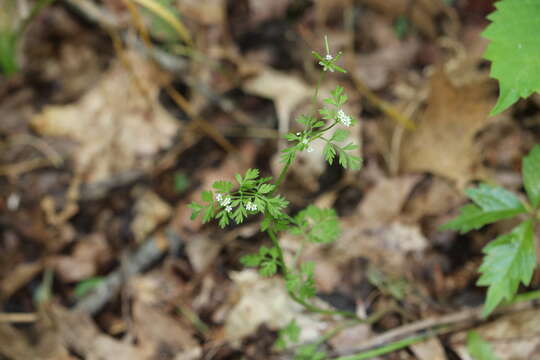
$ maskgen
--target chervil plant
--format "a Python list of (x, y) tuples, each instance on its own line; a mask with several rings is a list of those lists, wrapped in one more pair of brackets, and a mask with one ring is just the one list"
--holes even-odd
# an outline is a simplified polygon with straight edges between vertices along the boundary
[(500, 304), (504, 301), (511, 301), (517, 292), (520, 283), (526, 286), (530, 284), (537, 262), (534, 235), (534, 228), (540, 223), (540, 146), (535, 146), (522, 162), (522, 177), (528, 200), (523, 202), (513, 193), (501, 187), (483, 184), (478, 187), (466, 190), (466, 195), (474, 202), (461, 208), (459, 216), (443, 226), (443, 229), (451, 229), (465, 233), (503, 219), (514, 218), (525, 218), (511, 231), (498, 237), (489, 243), (483, 250), (485, 256), (479, 270), (481, 274), (477, 284), (488, 287), (486, 303), (484, 309), (484, 315), (488, 315)]
[[(303, 151), (313, 152), (312, 143), (319, 140), (325, 143), (322, 155), (330, 165), (336, 160), (342, 167), (355, 170), (361, 168), (361, 158), (350, 153), (359, 147), (353, 143), (342, 144), (349, 136), (348, 128), (356, 123), (356, 119), (345, 111), (343, 107), (348, 99), (343, 87), (337, 86), (323, 101), (323, 105), (318, 106), (319, 85), (316, 86), (314, 97), (315, 110), (313, 114), (300, 116), (296, 121), (304, 128), (300, 131), (285, 136), (291, 145), (283, 150), (281, 156), (282, 168), (278, 177), (261, 177), (259, 169), (248, 169), (243, 175), (236, 174), (234, 183), (230, 181), (218, 181), (213, 184), (213, 189), (202, 192), (202, 203), (194, 202), (190, 204), (193, 220), (201, 214), (203, 224), (215, 220), (222, 228), (232, 223), (240, 224), (250, 217), (261, 215), (260, 229), (267, 234), (271, 242), (271, 246), (262, 246), (257, 253), (242, 257), (240, 262), (247, 267), (257, 267), (261, 276), (271, 276), (280, 273), (284, 276), (287, 290), (292, 299), (310, 311), (325, 314), (340, 314), (347, 317), (357, 317), (352, 313), (324, 309), (313, 304), (310, 300), (316, 293), (314, 278), (314, 264), (310, 262), (298, 263), (298, 253), (290, 264), (285, 261), (282, 248), (279, 241), (279, 234), (286, 232), (300, 236), (303, 242), (326, 244), (335, 240), (340, 234), (339, 222), (336, 213), (333, 209), (321, 209), (312, 205), (294, 215), (290, 215), (286, 210), (289, 203), (283, 196), (279, 195), (279, 189), (298, 153)], [(321, 68), (321, 81), (328, 72), (347, 72), (336, 64), (342, 54), (332, 55), (325, 36), (326, 54), (323, 56), (313, 51), (313, 55)]]

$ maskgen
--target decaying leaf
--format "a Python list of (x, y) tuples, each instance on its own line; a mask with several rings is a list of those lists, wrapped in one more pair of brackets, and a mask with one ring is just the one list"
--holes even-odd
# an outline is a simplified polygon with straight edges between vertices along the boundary
[(75, 103), (70, 105), (48, 106), (31, 120), (36, 131), (45, 136), (55, 136), (66, 137), (77, 144), (73, 149), (72, 154), (77, 173), (84, 174), (84, 181), (89, 183), (107, 179), (112, 175), (135, 169), (147, 170), (151, 167), (153, 156), (160, 150), (169, 146), (179, 127), (178, 123), (158, 102), (159, 86), (159, 79), (163, 76), (154, 65), (134, 53), (126, 53), (126, 57), (129, 61), (129, 68), (121, 61), (115, 62), (98, 83)]
[[(503, 317), (494, 322), (479, 327), (474, 329), (483, 339), (489, 343), (495, 354), (500, 359), (519, 359), (536, 360), (540, 359), (540, 354), (538, 350), (540, 347), (540, 311), (536, 309), (513, 313)], [(467, 333), (470, 329), (452, 336), (450, 343), (463, 360), (473, 360), (470, 356), (465, 346), (465, 340)]]
[(250, 269), (230, 274), (236, 286), (238, 300), (227, 316), (225, 324), (225, 337), (231, 341), (237, 341), (254, 333), (260, 325), (266, 325), (269, 329), (277, 330), (287, 325), (294, 318), (302, 330), (300, 341), (308, 341), (316, 339), (326, 328), (328, 324), (317, 319), (315, 315), (304, 314), (301, 306), (293, 301), (287, 293), (282, 279), (261, 277), (256, 271)]
[(136, 214), (132, 226), (132, 230), (135, 236), (137, 242), (141, 242), (152, 232), (156, 229), (156, 227), (166, 221), (170, 216), (172, 211), (171, 207), (156, 194), (151, 191), (142, 191), (137, 197), (138, 199), (135, 208)]
[(256, 76), (248, 80), (244, 84), (244, 90), (249, 93), (255, 95), (270, 99), (274, 101), (279, 121), (279, 129), (284, 133), (288, 132), (289, 126), (289, 119), (293, 110), (312, 95), (312, 89), (303, 80), (296, 76), (277, 71), (270, 68), (265, 68), (259, 72)]
[(75, 246), (71, 255), (65, 255), (57, 256), (54, 260), (55, 269), (59, 277), (66, 282), (74, 282), (86, 279), (96, 275), (100, 265), (105, 264), (111, 259), (111, 250), (105, 237), (100, 233), (94, 233), (82, 238)]
[(404, 139), (401, 157), (402, 165), (404, 171), (430, 172), (450, 179), (456, 182), (459, 186), (463, 186), (475, 176), (474, 166), (477, 165), (479, 150), (476, 145), (474, 136), (493, 120), (487, 116), (493, 103), (489, 83), (484, 82), (458, 87), (454, 86), (446, 74), (439, 69), (431, 78), (431, 90), (427, 103), (427, 107), (420, 119), (416, 130), (407, 134)]

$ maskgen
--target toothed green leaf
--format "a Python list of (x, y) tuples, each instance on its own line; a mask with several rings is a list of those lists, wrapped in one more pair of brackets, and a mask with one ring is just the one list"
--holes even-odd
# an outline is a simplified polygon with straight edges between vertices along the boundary
[(508, 234), (502, 235), (489, 243), (483, 250), (485, 256), (479, 270), (482, 275), (476, 285), (488, 287), (487, 297), (483, 313), (486, 317), (504, 300), (512, 300), (518, 289), (519, 284), (529, 285), (536, 265), (536, 253), (533, 234), (533, 224), (531, 220), (527, 220), (516, 227)]
[(499, 81), (499, 100), (491, 112), (492, 115), (497, 114), (508, 108), (520, 98), (526, 98), (535, 92), (540, 91), (540, 41), (538, 37), (538, 31), (540, 27), (540, 2), (536, 0), (502, 0), (495, 3), (497, 9), (487, 17), (491, 22), (482, 35), (490, 41), (484, 56), (491, 61), (491, 76)]

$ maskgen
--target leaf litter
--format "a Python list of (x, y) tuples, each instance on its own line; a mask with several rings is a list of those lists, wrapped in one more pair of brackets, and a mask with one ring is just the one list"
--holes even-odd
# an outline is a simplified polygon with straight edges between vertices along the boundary
[[(262, 167), (267, 174), (277, 170), (268, 164), (279, 150), (279, 142), (257, 134), (257, 127), (270, 126), (282, 134), (294, 128), (294, 118), (310, 106), (313, 82), (311, 64), (301, 61), (307, 48), (319, 51), (319, 33), (329, 33), (337, 48), (354, 57), (352, 72), (380, 97), (399, 106), (415, 103), (425, 107), (416, 118), (417, 130), (404, 133), (395, 169), (385, 170), (383, 147), (374, 144), (373, 134), (382, 134), (390, 129), (372, 104), (357, 96), (348, 111), (358, 115), (363, 131), (350, 135), (362, 141), (366, 168), (357, 174), (341, 174), (323, 164), (318, 149), (306, 154), (283, 191), (291, 200), (292, 213), (312, 203), (338, 207), (344, 233), (334, 245), (307, 248), (304, 257), (317, 263), (315, 273), (320, 305), (355, 310), (362, 317), (381, 309), (398, 308), (373, 325), (361, 324), (345, 329), (327, 342), (324, 348), (334, 354), (347, 353), (362, 343), (433, 315), (437, 316), (478, 304), (478, 290), (472, 290), (480, 245), (491, 235), (482, 231), (467, 237), (437, 230), (464, 200), (460, 190), (474, 180), (485, 178), (515, 184), (521, 155), (534, 141), (535, 106), (520, 108), (529, 120), (522, 124), (511, 115), (492, 119), (486, 116), (494, 102), (493, 84), (484, 80), (479, 57), (486, 42), (477, 38), (483, 24), (465, 13), (469, 5), (421, 1), (411, 10), (405, 1), (323, 2), (303, 7), (288, 1), (171, 1), (202, 47), (191, 53), (178, 44), (163, 44), (169, 38), (157, 34), (154, 49), (173, 51), (190, 65), (189, 74), (165, 72), (128, 39), (125, 51), (113, 56), (100, 53), (95, 38), (104, 39), (99, 23), (89, 29), (79, 16), (92, 20), (86, 9), (76, 16), (62, 4), (49, 8), (31, 30), (39, 35), (49, 19), (57, 19), (52, 38), (59, 39), (57, 58), (50, 37), (44, 36), (46, 62), (30, 62), (35, 81), (28, 76), (0, 85), (0, 94), (9, 94), (0, 106), (5, 121), (0, 127), (0, 141), (10, 149), (0, 159), (11, 175), (0, 179), (0, 246), (4, 273), (0, 278), (0, 300), (4, 311), (35, 315), (38, 321), (22, 328), (0, 322), (0, 354), (8, 358), (37, 358), (50, 353), (50, 358), (124, 359), (275, 358), (273, 345), (277, 332), (294, 318), (301, 329), (301, 342), (315, 341), (336, 325), (336, 320), (302, 312), (286, 295), (281, 277), (263, 278), (252, 270), (240, 270), (238, 258), (266, 239), (258, 237), (256, 222), (237, 229), (220, 230), (188, 220), (187, 203), (219, 178), (230, 178), (250, 167)], [(194, 140), (188, 149), (155, 170), (155, 165), (185, 131), (183, 114), (160, 91), (170, 81), (210, 123), (225, 129), (255, 125), (248, 137), (229, 138), (240, 154), (224, 152), (208, 139)], [(533, 358), (538, 345), (534, 339), (534, 311), (503, 316), (476, 328), (502, 358)], [(467, 360), (463, 334), (436, 337), (381, 359), (449, 359), (448, 348)], [(73, 295), (77, 286), (92, 278), (118, 282), (118, 295), (109, 297), (99, 312), (92, 316), (65, 307), (79, 304)], [(59, 154), (64, 163), (46, 161), (39, 167), (19, 170), (16, 162), (50, 154), (10, 148), (13, 137), (31, 132)], [(48, 268), (55, 270), (50, 297), (55, 301), (43, 310), (34, 305), (32, 299)], [(81, 1), (122, 20), (129, 33), (137, 27), (129, 20), (130, 10), (120, 3)], [(122, 266), (149, 244), (156, 246), (149, 265), (130, 273)], [(169, 188), (178, 170), (187, 175), (190, 185), (179, 195)], [(298, 238), (286, 234), (281, 239), (290, 258), (299, 247)], [(456, 72), (454, 64), (462, 60), (461, 45), (473, 70)], [(84, 196), (85, 188), (111, 182), (99, 196)], [(237, 110), (256, 115), (253, 120), (239, 124), (231, 112)], [(403, 39), (394, 26), (404, 13), (408, 26)], [(9, 193), (23, 193), (19, 207), (8, 205)], [(246, 108), (268, 98), (272, 107)], [(226, 99), (230, 107), (215, 107), (215, 98)], [(234, 14), (251, 14), (241, 25)], [(135, 173), (139, 175), (117, 184), (116, 179)], [(173, 235), (180, 240), (180, 246), (169, 245)], [(33, 49), (39, 53), (40, 41), (31, 41)], [(211, 90), (201, 94), (194, 82)], [(82, 194), (71, 197), (69, 186)], [(446, 52), (454, 40), (456, 52)], [(234, 28), (245, 31), (237, 38)], [(151, 56), (159, 64), (161, 55)]]

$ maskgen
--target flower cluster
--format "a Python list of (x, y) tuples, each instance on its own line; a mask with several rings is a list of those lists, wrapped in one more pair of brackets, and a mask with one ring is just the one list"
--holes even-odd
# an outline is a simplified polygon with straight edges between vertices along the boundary
[(231, 198), (228, 196), (224, 198), (223, 195), (224, 194), (218, 193), (216, 195), (216, 201), (223, 207), (225, 207), (225, 209), (227, 212), (231, 212), (232, 210), (231, 202)]
[(257, 205), (251, 202), (247, 202), (246, 206), (245, 206), (247, 210), (252, 211), (257, 211)]
[(337, 115), (338, 121), (342, 123), (344, 125), (348, 127), (351, 125), (351, 117), (345, 113), (341, 108), (339, 111), (338, 109)]

